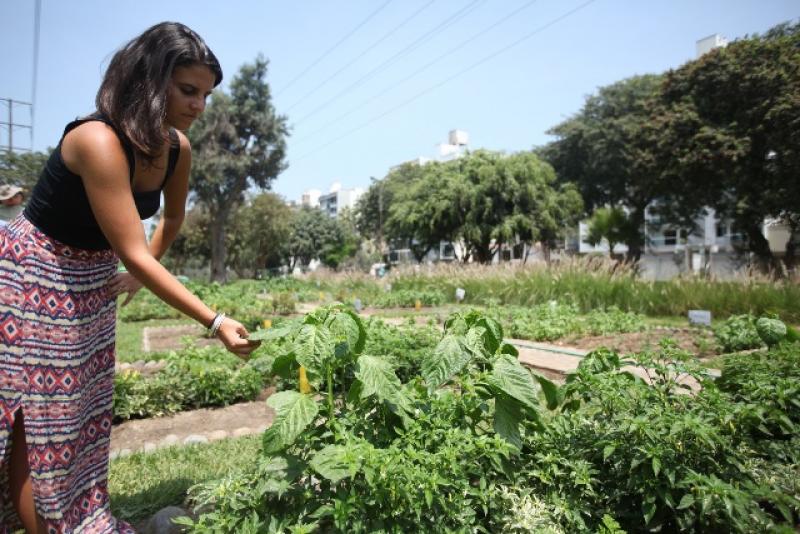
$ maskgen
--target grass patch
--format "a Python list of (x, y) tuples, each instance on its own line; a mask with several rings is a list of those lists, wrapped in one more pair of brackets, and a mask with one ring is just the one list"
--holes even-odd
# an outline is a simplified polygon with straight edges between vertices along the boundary
[(199, 483), (219, 478), (249, 465), (259, 450), (261, 437), (254, 435), (240, 438), (222, 440), (211, 444), (169, 448), (150, 453), (137, 453), (130, 456), (113, 460), (110, 465), (109, 484), (112, 511), (116, 517), (134, 523), (145, 520), (162, 508), (171, 505), (182, 506), (189, 487)]
[[(145, 327), (160, 326), (171, 326), (189, 324), (193, 324), (192, 320), (161, 320), (155, 319), (138, 322), (129, 322), (117, 321), (116, 336), (116, 358), (118, 362), (133, 362), (140, 359), (146, 360), (153, 359), (154, 353), (150, 354), (142, 352), (142, 335)], [(163, 355), (158, 355), (159, 360)]]

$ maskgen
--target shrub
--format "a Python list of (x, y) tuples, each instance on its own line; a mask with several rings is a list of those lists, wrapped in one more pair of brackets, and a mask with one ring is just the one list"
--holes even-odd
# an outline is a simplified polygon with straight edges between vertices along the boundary
[(745, 350), (763, 347), (761, 338), (756, 328), (756, 318), (748, 314), (731, 316), (720, 325), (714, 328), (714, 334), (721, 351), (725, 353)]

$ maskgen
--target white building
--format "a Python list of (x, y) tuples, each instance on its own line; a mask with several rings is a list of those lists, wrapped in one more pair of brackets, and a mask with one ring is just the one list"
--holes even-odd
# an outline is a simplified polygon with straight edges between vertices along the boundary
[(331, 187), (329, 193), (318, 196), (318, 206), (326, 213), (330, 216), (336, 218), (345, 209), (354, 210), (358, 201), (365, 191), (363, 188), (342, 189), (340, 182), (334, 182)]
[(729, 41), (724, 37), (717, 34), (713, 34), (696, 42), (696, 59), (716, 48), (726, 47)]
[(320, 190), (316, 189), (311, 189), (303, 192), (300, 203), (303, 206), (312, 207), (319, 207), (319, 199), (322, 194)]
[(461, 130), (455, 129), (448, 132), (448, 141), (444, 143), (435, 144), (436, 150), (434, 157), (420, 156), (397, 165), (390, 167), (390, 172), (395, 170), (404, 164), (412, 163), (410, 164), (424, 165), (433, 161), (439, 161), (441, 162), (454, 160), (462, 156), (469, 149), (469, 136), (468, 132)]

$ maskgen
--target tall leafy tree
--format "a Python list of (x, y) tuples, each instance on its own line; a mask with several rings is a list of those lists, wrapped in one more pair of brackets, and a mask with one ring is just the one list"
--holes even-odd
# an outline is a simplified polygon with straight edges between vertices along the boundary
[(208, 264), (211, 257), (210, 245), (208, 237), (210, 224), (210, 218), (204, 207), (195, 205), (186, 214), (184, 222), (180, 231), (162, 259), (163, 263), (174, 272), (183, 273), (187, 267), (193, 267), (200, 268)]
[(284, 255), (284, 248), (289, 235), (289, 222), (291, 215), (291, 209), (278, 194), (271, 193), (262, 193), (239, 207), (230, 224), (227, 238), (228, 242), (228, 264), (234, 268), (241, 277), (263, 269), (276, 269), (281, 266)]
[(613, 251), (616, 245), (620, 243), (624, 243), (626, 238), (631, 233), (628, 227), (631, 223), (624, 211), (618, 207), (599, 207), (595, 211), (589, 221), (588, 228), (588, 233), (586, 241), (591, 245), (595, 246), (599, 244), (604, 240), (608, 243), (609, 249), (609, 256), (613, 256)]
[(5, 184), (16, 185), (26, 190), (29, 194), (38, 180), (40, 174), (44, 167), (52, 149), (49, 149), (45, 152), (36, 152), (38, 151), (18, 153), (5, 151), (0, 152), (0, 184), (5, 185)]
[(706, 205), (713, 207), (721, 218), (729, 220), (746, 236), (748, 246), (764, 270), (777, 270), (779, 266), (762, 231), (765, 218), (784, 218), (795, 229), (789, 245), (796, 244), (800, 207), (800, 151), (797, 140), (800, 135), (800, 24), (782, 24), (764, 35), (741, 39), (715, 50), (667, 74), (661, 97), (653, 114), (659, 164), (670, 183), (672, 201), (665, 204), (684, 216)]
[(197, 202), (205, 206), (210, 217), (211, 263), (211, 279), (221, 281), (226, 279), (226, 231), (232, 215), (244, 200), (244, 193), (251, 187), (267, 190), (275, 178), (286, 168), (285, 153), (288, 130), (285, 117), (277, 114), (271, 101), (270, 88), (266, 80), (268, 62), (259, 55), (253, 63), (243, 65), (230, 84), (230, 95), (220, 91), (215, 91), (205, 112), (189, 131), (193, 149), (193, 168), (191, 180), (191, 189)]
[(427, 253), (443, 241), (455, 241), (465, 220), (469, 185), (453, 166), (434, 162), (418, 167), (416, 179), (405, 181), (402, 187), (396, 187), (386, 224), (387, 234), (394, 240), (405, 244), (411, 251), (417, 261), (421, 262)]
[(571, 185), (556, 183), (556, 176), (552, 167), (531, 152), (522, 152), (508, 156), (486, 151), (477, 151), (447, 164), (457, 171), (466, 181), (464, 205), (464, 221), (459, 232), (477, 262), (489, 262), (503, 245), (520, 241), (531, 243), (542, 240), (547, 246), (552, 246), (568, 227), (576, 223), (583, 206), (578, 194)]
[(574, 116), (551, 129), (548, 133), (557, 136), (556, 140), (541, 149), (539, 153), (553, 165), (560, 179), (577, 185), (583, 197), (587, 214), (591, 214), (596, 207), (607, 206), (626, 208), (629, 221), (624, 241), (628, 248), (628, 261), (638, 261), (644, 249), (644, 230), (645, 210), (650, 203), (661, 196), (664, 190), (664, 183), (652, 152), (654, 131), (647, 128), (651, 119), (652, 101), (657, 97), (663, 78), (657, 75), (644, 75), (630, 78), (601, 88), (596, 95), (588, 97), (584, 107)]
[(393, 169), (383, 178), (379, 180), (374, 180), (363, 196), (358, 201), (354, 214), (355, 226), (359, 233), (366, 238), (374, 240), (379, 250), (383, 251), (388, 240), (403, 239), (394, 234), (391, 227), (387, 228), (387, 224), (396, 193), (401, 192), (420, 179), (423, 174), (423, 167), (414, 163), (405, 163)]
[(312, 260), (319, 259), (323, 265), (336, 269), (344, 259), (355, 254), (359, 245), (347, 230), (347, 226), (336, 219), (331, 217), (318, 208), (303, 206), (293, 212), (289, 222), (289, 232), (285, 247), (283, 247), (284, 261), (291, 272), (297, 267), (306, 268)]

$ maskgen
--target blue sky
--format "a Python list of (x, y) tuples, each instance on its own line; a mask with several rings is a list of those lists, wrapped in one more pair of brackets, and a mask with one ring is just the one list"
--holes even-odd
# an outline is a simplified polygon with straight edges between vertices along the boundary
[[(636, 74), (663, 72), (695, 57), (695, 41), (716, 32), (732, 40), (800, 16), (798, 0), (669, 0), (665, 1), (587, 0), (395, 0), (220, 1), (146, 0), (125, 3), (96, 0), (42, 0), (40, 47), (33, 148), (40, 151), (57, 144), (64, 125), (73, 118), (92, 111), (95, 93), (113, 51), (156, 21), (173, 20), (183, 22), (201, 34), (219, 58), (229, 82), (243, 63), (252, 61), (260, 52), (270, 60), (268, 77), (277, 111), (287, 116), (292, 127), (288, 155), (289, 168), (274, 181), (273, 189), (288, 199), (298, 199), (304, 189), (315, 188), (326, 191), (334, 180), (346, 187), (367, 186), (371, 177), (382, 177), (392, 165), (421, 156), (432, 157), (451, 129), (467, 130), (471, 147), (519, 152), (548, 141), (546, 130), (579, 110), (586, 96), (602, 86)], [(34, 1), (0, 0), (0, 97), (28, 101), (32, 99)], [(16, 130), (14, 143), (30, 147), (30, 137), (25, 130)], [(30, 121), (26, 107), (15, 107), (15, 121)], [(0, 143), (7, 144), (7, 130), (0, 130)], [(427, 38), (409, 51), (409, 46), (427, 34)], [(375, 73), (375, 69), (397, 55), (396, 59)]]

